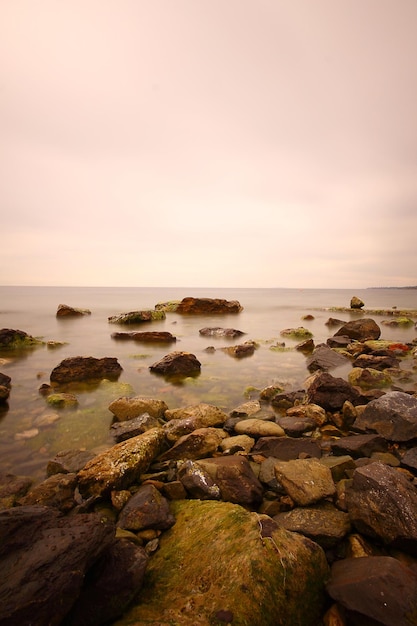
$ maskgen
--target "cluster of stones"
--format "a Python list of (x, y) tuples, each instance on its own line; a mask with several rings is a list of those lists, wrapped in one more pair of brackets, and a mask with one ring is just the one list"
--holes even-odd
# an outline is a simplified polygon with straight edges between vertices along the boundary
[[(401, 367), (404, 358), (417, 357), (417, 340), (410, 344), (380, 340), (380, 328), (372, 319), (363, 318), (352, 322), (328, 321), (341, 327), (325, 344), (315, 346), (310, 337), (298, 347), (307, 353), (306, 364), (310, 374), (303, 389), (287, 392), (274, 386), (259, 390), (258, 396), (228, 412), (207, 403), (172, 409), (159, 399), (141, 396), (116, 398), (109, 406), (115, 445), (97, 456), (78, 450), (63, 451), (48, 463), (46, 481), (36, 485), (21, 477), (3, 477), (0, 489), (0, 536), (4, 537), (0, 562), (9, 574), (0, 584), (0, 622), (4, 623), (127, 624), (204, 624), (303, 625), (347, 626), (354, 623), (391, 626), (417, 624), (417, 395), (398, 386), (408, 372)], [(63, 363), (51, 373), (51, 384), (81, 378), (82, 364)], [(103, 359), (89, 362), (95, 376), (121, 373), (116, 361)], [(332, 375), (331, 370), (345, 363), (353, 364), (347, 380)]]

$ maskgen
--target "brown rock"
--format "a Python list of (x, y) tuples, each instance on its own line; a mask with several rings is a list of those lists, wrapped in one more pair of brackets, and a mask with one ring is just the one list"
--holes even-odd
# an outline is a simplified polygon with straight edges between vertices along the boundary
[(122, 368), (115, 357), (111, 357), (99, 358), (78, 356), (65, 359), (51, 371), (50, 381), (54, 383), (61, 384), (93, 380), (99, 380), (105, 378), (112, 380), (117, 380), (122, 372)]
[(135, 531), (142, 530), (147, 528), (163, 530), (170, 528), (175, 523), (175, 519), (170, 510), (168, 502), (164, 496), (151, 484), (146, 484), (141, 486), (138, 490), (128, 501), (119, 515), (118, 526), (124, 529)]
[(343, 325), (335, 334), (335, 336), (348, 336), (351, 340), (363, 341), (375, 339), (379, 339), (381, 332), (380, 328), (373, 319), (367, 318), (361, 318), (361, 319), (350, 321)]
[(176, 352), (172, 352), (150, 366), (149, 368), (151, 372), (168, 376), (174, 375), (185, 376), (192, 376), (200, 373), (201, 368), (201, 364), (198, 360), (195, 355), (188, 352), (178, 351)]
[(243, 308), (238, 301), (228, 301), (224, 299), (198, 298), (190, 297), (185, 297), (179, 304), (176, 310), (177, 313), (182, 314), (208, 315), (215, 314), (224, 314), (237, 313), (241, 312)]

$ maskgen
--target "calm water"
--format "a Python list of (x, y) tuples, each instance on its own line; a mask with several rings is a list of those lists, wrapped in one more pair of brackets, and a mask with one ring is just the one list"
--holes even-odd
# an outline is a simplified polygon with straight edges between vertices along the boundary
[[(359, 314), (332, 312), (327, 309), (348, 305), (353, 294), (363, 299), (366, 308), (391, 309), (417, 309), (417, 290), (375, 289), (350, 291), (345, 290), (137, 288), (0, 287), (0, 328), (20, 329), (45, 341), (52, 340), (66, 342), (64, 346), (53, 350), (42, 346), (18, 358), (0, 353), (0, 371), (12, 377), (12, 388), (8, 406), (0, 414), (0, 472), (31, 475), (38, 479), (44, 478), (46, 462), (60, 450), (76, 447), (98, 450), (113, 443), (109, 433), (112, 416), (108, 409), (109, 402), (121, 396), (142, 395), (163, 399), (172, 408), (203, 402), (212, 403), (229, 411), (250, 397), (250, 387), (261, 389), (272, 384), (280, 384), (288, 390), (301, 388), (308, 373), (303, 355), (295, 350), (275, 351), (270, 347), (284, 340), (287, 348), (295, 346), (297, 342), (279, 336), (282, 329), (304, 326), (311, 330), (316, 344), (323, 342), (333, 333), (325, 324), (330, 316), (348, 321)], [(124, 370), (117, 382), (103, 381), (100, 385), (75, 391), (80, 405), (74, 410), (58, 410), (50, 407), (38, 391), (41, 383), (48, 383), (51, 370), (64, 359), (72, 356), (116, 357)], [(220, 317), (186, 317), (167, 312), (166, 320), (135, 326), (124, 327), (108, 323), (108, 317), (124, 312), (153, 308), (156, 303), (174, 299), (178, 300), (188, 296), (222, 298), (239, 301), (244, 308), (240, 314)], [(175, 385), (149, 372), (149, 366), (172, 350), (193, 352), (202, 364), (201, 375)], [(111, 333), (121, 330), (162, 330), (170, 332), (177, 337), (177, 343), (167, 347), (111, 339)], [(235, 340), (201, 337), (198, 330), (207, 326), (231, 327), (244, 331), (246, 335)], [(251, 357), (236, 359), (218, 349), (251, 339), (258, 341), (260, 346)], [(91, 316), (72, 319), (56, 319), (56, 310), (60, 303), (91, 310)], [(409, 342), (417, 335), (414, 327), (402, 330), (394, 329), (381, 325), (382, 338)], [(306, 322), (301, 317), (312, 313), (314, 320)], [(213, 345), (217, 350), (211, 354), (204, 350)], [(371, 315), (378, 323), (385, 317)]]

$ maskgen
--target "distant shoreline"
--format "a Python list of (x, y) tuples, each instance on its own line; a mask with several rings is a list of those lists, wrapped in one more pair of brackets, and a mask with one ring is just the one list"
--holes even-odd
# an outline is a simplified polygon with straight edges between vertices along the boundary
[(417, 284), (416, 286), (412, 286), (396, 287), (369, 287), (365, 289), (395, 289), (399, 290), (408, 289), (417, 289)]

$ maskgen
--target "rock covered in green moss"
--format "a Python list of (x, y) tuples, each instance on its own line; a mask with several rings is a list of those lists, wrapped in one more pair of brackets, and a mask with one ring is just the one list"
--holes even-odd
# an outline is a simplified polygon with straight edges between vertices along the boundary
[(312, 626), (317, 623), (322, 609), (324, 585), (328, 575), (328, 567), (323, 550), (315, 543), (304, 537), (287, 531), (270, 519), (247, 511), (239, 505), (214, 501), (185, 500), (170, 503), (176, 519), (176, 524), (161, 537), (159, 549), (150, 560), (145, 577), (144, 585), (133, 606), (116, 624), (122, 626), (137, 624), (188, 626), (212, 626), (228, 623), (239, 626)]
[(311, 331), (303, 327), (299, 327), (297, 328), (291, 328), (285, 329), (280, 332), (281, 335), (290, 338), (300, 340), (311, 338), (313, 335)]
[(143, 310), (141, 311), (135, 311), (124, 313), (114, 316), (110, 316), (107, 320), (111, 323), (126, 324), (133, 324), (145, 322), (149, 322), (159, 320), (164, 320), (166, 317), (164, 310)]
[(36, 347), (44, 345), (43, 341), (30, 335), (24, 331), (4, 328), (0, 330), (0, 350), (18, 350)]

